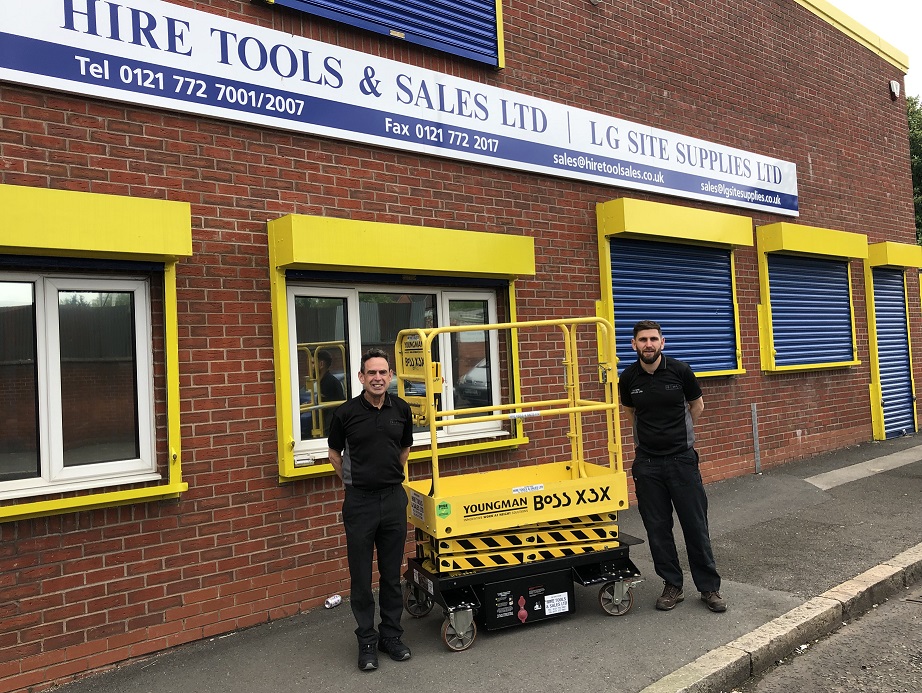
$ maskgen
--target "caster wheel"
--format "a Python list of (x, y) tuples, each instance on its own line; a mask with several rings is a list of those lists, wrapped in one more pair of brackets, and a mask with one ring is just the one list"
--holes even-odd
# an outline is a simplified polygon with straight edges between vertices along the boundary
[(414, 618), (421, 618), (429, 614), (433, 607), (434, 603), (431, 597), (417, 586), (411, 583), (405, 583), (403, 593), (403, 601), (404, 607), (408, 614)]
[(633, 605), (634, 600), (632, 587), (625, 589), (622, 583), (617, 581), (613, 581), (604, 584), (600, 589), (598, 598), (600, 606), (606, 614), (613, 616), (620, 616), (629, 612)]
[(443, 623), (441, 631), (443, 641), (450, 650), (457, 652), (463, 651), (469, 648), (473, 643), (477, 634), (476, 622), (471, 621), (470, 625), (466, 632), (460, 633), (451, 625), (450, 620), (446, 618)]

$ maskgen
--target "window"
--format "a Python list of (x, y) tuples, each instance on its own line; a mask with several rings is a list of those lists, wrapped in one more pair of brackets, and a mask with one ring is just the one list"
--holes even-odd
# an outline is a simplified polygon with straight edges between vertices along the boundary
[(497, 0), (439, 0), (423, 3), (412, 0), (265, 0), (270, 4), (280, 5), (402, 40), (503, 68), (501, 18), (501, 3)]
[(759, 310), (760, 350), (762, 369), (766, 371), (790, 371), (858, 365), (849, 260), (868, 258), (867, 238), (863, 235), (784, 222), (758, 227), (757, 233), (761, 304)]
[(739, 368), (739, 349), (737, 340), (732, 253), (729, 249), (616, 238), (610, 240), (613, 301), (619, 374), (637, 358), (631, 346), (634, 324), (643, 319), (654, 320), (662, 325), (669, 355), (686, 361), (697, 374), (733, 372)]
[(0, 498), (12, 498), (156, 479), (154, 422), (150, 288), (146, 280), (0, 273), (0, 390), (3, 400), (4, 424), (0, 429)]
[(855, 359), (852, 319), (849, 267), (846, 261), (821, 259), (773, 254), (767, 258), (772, 324), (773, 356), (776, 366), (818, 365), (850, 362)]
[[(406, 327), (447, 326), (453, 321), (467, 325), (496, 322), (500, 296), (507, 320), (515, 317), (515, 279), (535, 274), (534, 239), (510, 233), (490, 233), (304, 215), (286, 215), (267, 223), (277, 397), (276, 401), (280, 480), (289, 481), (306, 476), (332, 473), (323, 430), (331, 405), (318, 388), (317, 404), (303, 402), (299, 390), (318, 380), (320, 367), (306, 360), (321, 361), (317, 348), (335, 352), (330, 359), (332, 370), (342, 367), (341, 385), (346, 398), (359, 392), (357, 369), (363, 346), (383, 343), (392, 354), (397, 333)], [(469, 334), (454, 340), (443, 334), (437, 347), (445, 384), (438, 405), (445, 407), (472, 401), (498, 402), (500, 378), (513, 397), (518, 391), (518, 364), (515, 340), (501, 344), (477, 330), (462, 330)], [(506, 435), (499, 424), (491, 422), (443, 427), (445, 440), (457, 441), (445, 449), (445, 456), (517, 447), (526, 441), (521, 419), (514, 421)], [(409, 460), (426, 459), (429, 453), (424, 436), (419, 434)], [(318, 410), (323, 412), (302, 427), (302, 413), (312, 416)], [(500, 347), (508, 358), (499, 363)]]
[(622, 198), (598, 204), (597, 211), (602, 286), (608, 288), (608, 296), (603, 290), (603, 312), (614, 322), (619, 373), (637, 358), (630, 345), (635, 323), (643, 319), (655, 320), (662, 325), (669, 354), (689, 363), (700, 377), (743, 373), (733, 247), (752, 245), (752, 221), (747, 217), (627, 198)]
[[(312, 463), (315, 456), (326, 456), (328, 432), (332, 413), (343, 401), (362, 392), (358, 377), (362, 353), (373, 347), (382, 348), (393, 358), (397, 334), (404, 329), (450, 325), (472, 325), (496, 322), (496, 298), (494, 292), (462, 291), (439, 287), (360, 286), (356, 289), (290, 284), (288, 288), (288, 313), (291, 318), (289, 351), (291, 374), (292, 411), (297, 418), (291, 423), (297, 436), (295, 446), (296, 463)], [(494, 333), (471, 331), (446, 335), (434, 346), (433, 359), (441, 362), (445, 384), (438, 404), (443, 410), (488, 405), (498, 401), (499, 385), (497, 374), (498, 347)], [(445, 427), (445, 439), (502, 431), (499, 422), (459, 427)], [(417, 443), (428, 440), (428, 427), (417, 427)], [(422, 395), (412, 384), (405, 394)], [(396, 378), (391, 383), (391, 392), (397, 395), (398, 385)]]
[(176, 267), (181, 258), (191, 256), (191, 215), (188, 203), (0, 184), (0, 500), (0, 521), (46, 516), (86, 509), (178, 498), (189, 487), (182, 479)]

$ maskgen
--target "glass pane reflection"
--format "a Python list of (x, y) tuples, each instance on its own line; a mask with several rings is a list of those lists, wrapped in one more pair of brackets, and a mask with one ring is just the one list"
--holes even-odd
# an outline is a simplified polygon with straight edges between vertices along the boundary
[(140, 456), (137, 399), (137, 359), (134, 328), (135, 312), (134, 293), (128, 292), (59, 291), (58, 295), (63, 453), (64, 468), (106, 462), (135, 459)]
[(33, 283), (28, 282), (0, 282), (0, 481), (34, 478), (40, 476), (40, 465), (38, 427), (38, 387), (36, 354), (36, 315)]
[(350, 378), (348, 337), (345, 318), (346, 312), (346, 298), (299, 296), (295, 298), (295, 322), (297, 349), (298, 395), (298, 405), (300, 412), (300, 440), (325, 439), (328, 435), (333, 411), (348, 397)]

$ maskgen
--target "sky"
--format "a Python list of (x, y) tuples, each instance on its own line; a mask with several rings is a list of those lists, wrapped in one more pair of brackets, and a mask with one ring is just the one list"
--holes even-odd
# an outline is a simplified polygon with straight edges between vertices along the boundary
[(908, 56), (910, 68), (904, 80), (906, 96), (922, 96), (922, 2), (918, 0), (828, 0), (828, 1)]

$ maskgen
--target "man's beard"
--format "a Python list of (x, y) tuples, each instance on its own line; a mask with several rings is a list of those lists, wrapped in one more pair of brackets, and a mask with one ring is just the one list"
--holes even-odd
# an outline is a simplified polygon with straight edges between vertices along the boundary
[(662, 353), (661, 349), (656, 349), (650, 357), (642, 351), (638, 353), (640, 360), (644, 363), (649, 365), (655, 363)]

